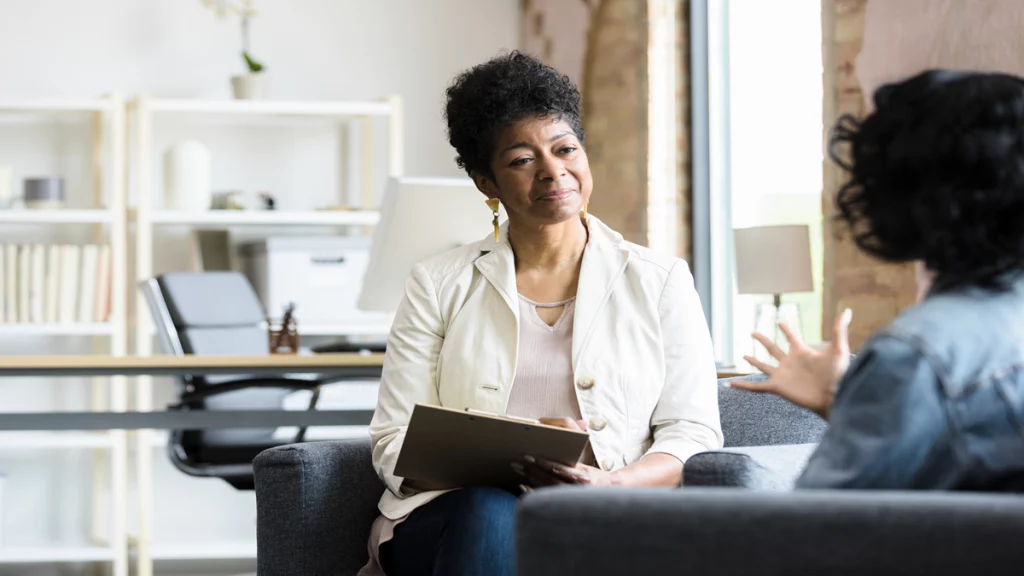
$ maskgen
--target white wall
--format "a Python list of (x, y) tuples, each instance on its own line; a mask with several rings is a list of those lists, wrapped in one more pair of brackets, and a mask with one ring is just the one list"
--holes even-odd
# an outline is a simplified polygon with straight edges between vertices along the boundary
[[(444, 87), (458, 71), (518, 44), (519, 8), (518, 0), (255, 0), (260, 14), (251, 25), (252, 54), (268, 67), (272, 99), (374, 99), (397, 93), (403, 97), (405, 108), (405, 173), (420, 175), (460, 175), (446, 139), (441, 111)], [(219, 19), (198, 0), (0, 0), (0, 98), (81, 98), (117, 90), (127, 97), (143, 92), (159, 97), (230, 98), (229, 76), (243, 71), (237, 18)], [(209, 138), (214, 152), (214, 187), (269, 186), (284, 194), (282, 206), (309, 207), (328, 201), (321, 182), (344, 178), (331, 163), (339, 156), (339, 135), (314, 127), (234, 129), (219, 131), (206, 126), (193, 134), (173, 125), (155, 139), (158, 149), (177, 138), (198, 135)], [(11, 543), (79, 539), (88, 527), (87, 488), (78, 486), (88, 478), (89, 467), (80, 454), (59, 452), (34, 457), (0, 451), (0, 470), (8, 473), (7, 512), (0, 519)], [(171, 469), (158, 449), (157, 539), (251, 539), (255, 514), (252, 493), (236, 493), (221, 482), (192, 480)], [(53, 127), (0, 124), (0, 164), (14, 168), (16, 194), (27, 172), (57, 171), (74, 180), (67, 182), (71, 204), (83, 205), (88, 198), (87, 150), (67, 143), (87, 143), (87, 125)], [(87, 407), (87, 399), (74, 384), (18, 379), (0, 382), (0, 410)], [(0, 354), (89, 350), (85, 341), (39, 339), (11, 343), (0, 338)], [(85, 241), (72, 232), (19, 228), (0, 229), (0, 242)], [(166, 241), (156, 268), (165, 270), (185, 262), (182, 245)], [(173, 518), (195, 514), (209, 518), (196, 526)], [(243, 149), (252, 169), (236, 158)], [(294, 173), (321, 171), (303, 180)], [(281, 159), (280, 169), (266, 168)], [(27, 136), (38, 127), (40, 136)]]
[[(260, 14), (252, 23), (251, 52), (266, 65), (272, 81), (270, 97), (277, 99), (368, 99), (396, 93), (406, 98), (406, 172), (412, 174), (457, 174), (440, 115), (444, 87), (456, 72), (518, 44), (519, 9), (517, 0), (255, 0)], [(218, 19), (197, 0), (0, 0), (0, 97), (82, 97), (117, 90), (129, 96), (144, 91), (157, 96), (226, 98), (230, 96), (229, 76), (243, 71), (237, 18)]]

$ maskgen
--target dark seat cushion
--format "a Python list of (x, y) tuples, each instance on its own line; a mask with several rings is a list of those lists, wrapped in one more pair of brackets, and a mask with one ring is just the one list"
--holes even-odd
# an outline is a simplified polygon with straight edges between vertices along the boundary
[(816, 414), (795, 405), (773, 394), (749, 392), (724, 385), (735, 380), (762, 381), (767, 378), (763, 373), (750, 376), (721, 380), (719, 391), (719, 406), (725, 447), (765, 446), (818, 443), (827, 428), (827, 423)]

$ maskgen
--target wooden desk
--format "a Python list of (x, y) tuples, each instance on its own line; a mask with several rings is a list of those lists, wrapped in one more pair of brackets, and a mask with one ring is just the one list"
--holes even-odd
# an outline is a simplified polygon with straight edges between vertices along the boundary
[[(380, 377), (383, 361), (382, 354), (323, 354), (309, 356), (279, 355), (240, 357), (234, 356), (185, 356), (117, 357), (101, 355), (79, 356), (0, 356), (0, 377), (149, 376), (167, 376), (229, 374), (252, 376), (265, 376), (306, 373), (341, 379), (375, 379)], [(0, 413), (0, 430), (60, 430), (266, 428), (289, 426), (335, 426), (368, 424), (373, 414), (368, 410), (295, 411), (275, 410), (231, 410), (223, 411), (86, 412)]]
[(102, 355), (72, 356), (0, 356), (0, 377), (15, 376), (171, 376), (228, 374), (263, 375), (278, 375), (292, 373), (309, 373), (328, 374), (362, 372), (379, 377), (383, 361), (383, 354), (360, 355), (346, 354), (239, 356), (176, 356), (160, 355), (147, 357), (133, 356), (118, 357)]

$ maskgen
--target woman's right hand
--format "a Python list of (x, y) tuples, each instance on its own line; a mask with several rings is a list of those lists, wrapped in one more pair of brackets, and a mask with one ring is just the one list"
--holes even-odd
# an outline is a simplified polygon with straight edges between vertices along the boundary
[(768, 380), (761, 382), (734, 380), (729, 383), (730, 387), (756, 392), (772, 392), (793, 403), (815, 412), (823, 418), (827, 419), (838, 384), (851, 363), (848, 339), (848, 330), (852, 317), (852, 310), (846, 309), (834, 323), (832, 343), (823, 353), (810, 348), (784, 323), (779, 324), (790, 345), (789, 353), (784, 352), (764, 335), (756, 333), (752, 336), (779, 362), (778, 366), (771, 366), (750, 356), (743, 356), (746, 361), (769, 376)]

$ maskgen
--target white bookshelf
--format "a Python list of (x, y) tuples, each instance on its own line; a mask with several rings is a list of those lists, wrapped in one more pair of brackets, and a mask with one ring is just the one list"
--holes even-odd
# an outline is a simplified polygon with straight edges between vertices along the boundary
[(227, 210), (212, 210), (203, 212), (171, 211), (154, 211), (151, 215), (151, 222), (155, 225), (229, 226), (357, 226), (374, 225), (379, 221), (380, 213), (372, 210), (330, 211), (312, 211), (308, 212), (279, 210), (271, 211)]
[(118, 331), (115, 324), (108, 322), (98, 322), (96, 323), (41, 323), (37, 324), (31, 323), (0, 323), (0, 337), (26, 337), (49, 336), (80, 336), (111, 337)]
[(116, 95), (107, 97), (91, 99), (44, 99), (0, 100), (0, 116), (4, 115), (24, 113), (43, 114), (61, 114), (74, 113), (78, 114), (98, 112), (121, 112), (123, 108), (123, 99)]
[(115, 436), (108, 432), (0, 432), (0, 455), (9, 452), (44, 450), (103, 449), (112, 449), (115, 444)]
[(185, 99), (148, 99), (145, 105), (151, 113), (167, 113), (261, 117), (272, 116), (338, 118), (393, 117), (401, 110), (396, 105), (397, 99), (391, 98), (384, 101), (284, 101), (260, 100), (217, 100)]
[[(402, 175), (402, 104), (397, 96), (378, 101), (331, 102), (327, 101), (261, 101), (154, 99), (143, 95), (130, 103), (134, 189), (138, 200), (132, 215), (135, 227), (135, 283), (147, 280), (154, 274), (154, 235), (163, 227), (222, 228), (245, 228), (245, 233), (260, 235), (284, 228), (337, 228), (336, 233), (364, 233), (381, 219), (375, 205), (375, 128), (382, 119), (387, 121), (387, 169), (390, 176)], [(179, 134), (183, 125), (194, 124), (204, 130), (216, 130), (221, 126), (243, 125), (264, 128), (320, 125), (356, 127), (344, 142), (341, 161), (345, 169), (348, 196), (361, 198), (357, 202), (337, 197), (338, 205), (358, 204), (347, 210), (316, 210), (317, 206), (306, 206), (303, 210), (249, 211), (216, 210), (189, 212), (161, 209), (157, 195), (159, 174), (155, 171), (157, 131), (173, 125)], [(166, 444), (166, 434), (149, 431), (135, 432), (136, 493), (139, 499), (138, 533), (134, 536), (137, 575), (152, 576), (154, 560), (246, 559), (255, 557), (255, 541), (163, 543), (153, 541), (154, 458), (164, 457), (151, 447)], [(317, 336), (355, 335), (378, 336), (386, 334), (389, 327), (375, 322), (355, 322), (341, 325), (299, 326), (302, 335)], [(146, 313), (136, 316), (135, 352), (140, 355), (152, 354), (154, 345), (152, 321)], [(142, 411), (154, 410), (152, 379), (140, 378), (135, 397), (135, 409)], [(136, 309), (144, 312), (147, 308), (139, 293), (135, 294)]]
[(70, 545), (22, 546), (0, 546), (0, 564), (41, 564), (64, 563), (99, 562), (116, 562), (115, 552), (111, 547), (68, 544)]
[(16, 209), (0, 210), (0, 224), (107, 224), (112, 222), (114, 215), (108, 210), (86, 209), (60, 209), (56, 210)]
[[(90, 197), (73, 199), (88, 208), (62, 209), (0, 209), (0, 243), (19, 242), (22, 229), (27, 227), (34, 233), (73, 225), (89, 234), (91, 243), (109, 245), (111, 254), (111, 309), (108, 321), (92, 323), (42, 324), (16, 323), (0, 324), (0, 355), (10, 353), (6, 343), (17, 343), (21, 354), (25, 345), (39, 346), (38, 353), (50, 353), (53, 343), (48, 337), (78, 337), (95, 352), (116, 355), (127, 354), (127, 220), (125, 183), (126, 133), (124, 99), (119, 95), (113, 94), (102, 98), (66, 100), (0, 100), (0, 124), (21, 123), (31, 126), (64, 125), (68, 119), (91, 125), (91, 147), (82, 155), (91, 158), (91, 182), (69, 182), (68, 190), (85, 191)], [(122, 430), (103, 433), (13, 432), (0, 434), (0, 458), (41, 451), (86, 450), (103, 454), (92, 461), (91, 525), (80, 541), (93, 544), (56, 542), (27, 546), (0, 546), (0, 564), (65, 563), (92, 562), (107, 564), (106, 571), (115, 576), (128, 576), (127, 521), (128, 517), (127, 438)], [(89, 410), (125, 410), (129, 402), (125, 378), (93, 378)], [(7, 518), (6, 526), (17, 526), (20, 520)], [(16, 468), (7, 471), (9, 479), (19, 473)], [(59, 502), (46, 504), (57, 508)]]
[(154, 560), (216, 560), (255, 559), (257, 548), (255, 541), (234, 541), (227, 540), (219, 542), (196, 542), (174, 543), (160, 543), (153, 545), (151, 555)]

